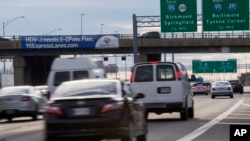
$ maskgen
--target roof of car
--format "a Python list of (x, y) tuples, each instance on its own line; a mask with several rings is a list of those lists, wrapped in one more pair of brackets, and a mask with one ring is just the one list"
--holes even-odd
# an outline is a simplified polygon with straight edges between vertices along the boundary
[(25, 85), (27, 86), (11, 86), (1, 88), (3, 89), (12, 89), (15, 88), (13, 89), (18, 88), (32, 88), (34, 86)]
[(113, 79), (105, 79), (99, 78), (97, 79), (86, 79), (76, 80), (66, 81), (62, 83), (65, 84), (77, 83), (82, 82), (90, 82), (93, 81), (91, 82), (95, 81), (93, 82), (97, 81), (110, 82), (120, 82), (123, 80)]

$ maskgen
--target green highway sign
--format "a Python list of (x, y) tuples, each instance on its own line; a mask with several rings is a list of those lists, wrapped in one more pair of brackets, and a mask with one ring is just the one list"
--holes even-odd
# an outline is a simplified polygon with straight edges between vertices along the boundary
[(192, 32), (197, 31), (197, 4), (196, 0), (160, 0), (161, 22), (161, 32)]
[(237, 72), (237, 60), (235, 59), (229, 59), (226, 61), (206, 61), (196, 60), (192, 60), (192, 72), (195, 73), (230, 73)]
[(203, 18), (203, 31), (218, 31), (245, 30), (249, 30), (249, 0), (202, 0)]

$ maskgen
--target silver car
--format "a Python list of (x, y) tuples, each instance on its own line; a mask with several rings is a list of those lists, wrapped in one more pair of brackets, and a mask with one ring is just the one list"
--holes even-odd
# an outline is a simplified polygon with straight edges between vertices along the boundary
[(42, 96), (40, 92), (32, 86), (13, 86), (11, 87), (5, 87), (0, 90), (0, 119), (6, 118), (9, 122), (15, 117), (23, 117), (28, 116), (32, 117), (33, 120), (37, 120), (38, 116), (38, 115), (42, 113), (43, 107), (46, 103), (46, 99)]
[(211, 86), (210, 88), (208, 84), (207, 86), (208, 83), (197, 82), (192, 84), (192, 89), (193, 95), (198, 94), (203, 94), (208, 95), (209, 91), (210, 93)]
[(233, 89), (229, 81), (214, 81), (213, 83), (212, 81), (211, 94), (211, 98), (215, 98), (215, 96), (230, 96), (230, 98), (233, 98)]

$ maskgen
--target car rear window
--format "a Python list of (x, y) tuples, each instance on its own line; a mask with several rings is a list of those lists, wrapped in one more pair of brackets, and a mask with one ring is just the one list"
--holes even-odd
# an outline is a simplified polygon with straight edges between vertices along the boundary
[(30, 94), (31, 92), (30, 88), (23, 88), (13, 87), (7, 88), (8, 87), (1, 89), (0, 94), (3, 95), (8, 95), (23, 94)]
[(99, 95), (116, 95), (117, 93), (117, 89), (116, 84), (115, 82), (101, 81), (83, 81), (85, 82), (69, 83), (63, 84), (58, 87), (55, 92), (52, 96), (55, 97), (63, 97), (78, 96), (82, 96)]
[(153, 81), (153, 67), (152, 65), (148, 65), (146, 66), (138, 66), (136, 69), (135, 76), (135, 80), (133, 81), (138, 82), (148, 82)]
[(214, 81), (213, 86), (230, 86), (230, 83), (228, 82), (215, 82)]
[(158, 65), (157, 68), (157, 81), (162, 81), (175, 80), (175, 73), (174, 69), (172, 65)]

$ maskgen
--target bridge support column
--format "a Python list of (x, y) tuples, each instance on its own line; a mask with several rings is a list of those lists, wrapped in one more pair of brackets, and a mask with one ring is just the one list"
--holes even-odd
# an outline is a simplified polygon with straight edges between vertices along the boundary
[(26, 63), (24, 57), (19, 56), (15, 56), (13, 60), (14, 74), (14, 83), (15, 87), (17, 85), (24, 85), (28, 83), (26, 82), (25, 81), (25, 72), (24, 67), (25, 69)]
[(53, 61), (57, 56), (24, 56), (26, 57), (16, 56), (13, 61), (14, 67), (14, 75), (15, 85), (46, 85), (47, 79), (50, 69), (51, 65)]

